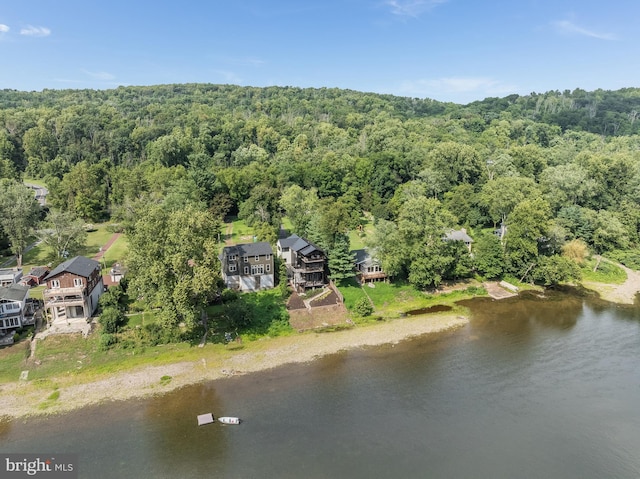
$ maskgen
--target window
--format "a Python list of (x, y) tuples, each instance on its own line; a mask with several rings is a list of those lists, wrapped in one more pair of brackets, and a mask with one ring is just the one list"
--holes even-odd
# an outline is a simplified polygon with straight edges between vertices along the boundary
[(268, 264), (266, 266), (266, 272), (270, 272), (271, 268), (271, 266), (272, 265)]
[(230, 265), (229, 266), (229, 271), (231, 272), (235, 272), (237, 269), (236, 265), (234, 264)]
[(271, 254), (267, 254), (266, 256), (266, 260), (270, 260), (271, 258)]
[(260, 264), (256, 265), (252, 265), (251, 268), (251, 274), (254, 275), (260, 275), (264, 274), (264, 265)]
[(244, 269), (244, 274), (247, 275), (249, 274), (250, 268), (247, 266), (245, 266)]
[(231, 254), (227, 255), (228, 262), (229, 261), (236, 261), (237, 259), (237, 255), (235, 254)]
[(256, 260), (254, 261), (259, 261), (259, 255), (255, 255), (254, 259)]
[(82, 278), (74, 278), (74, 287), (81, 287), (83, 286), (83, 282)]
[(249, 262), (249, 257), (247, 256), (244, 257), (244, 262), (247, 263)]
[(59, 280), (53, 279), (55, 280), (51, 280), (51, 288), (56, 289), (56, 288), (60, 288), (60, 284)]

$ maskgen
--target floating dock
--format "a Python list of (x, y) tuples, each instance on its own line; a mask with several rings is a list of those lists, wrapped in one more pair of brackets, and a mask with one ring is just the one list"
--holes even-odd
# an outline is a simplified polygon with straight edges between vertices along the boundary
[(208, 413), (206, 414), (198, 415), (197, 418), (198, 422), (198, 426), (200, 426), (212, 423), (215, 421), (214, 417), (212, 413)]

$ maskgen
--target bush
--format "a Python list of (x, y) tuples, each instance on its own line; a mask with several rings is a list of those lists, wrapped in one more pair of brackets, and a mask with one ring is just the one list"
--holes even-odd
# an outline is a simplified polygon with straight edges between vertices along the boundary
[(114, 334), (124, 321), (125, 317), (121, 311), (115, 307), (106, 307), (102, 312), (99, 318), (99, 322), (102, 327), (104, 333), (109, 334)]
[(370, 316), (373, 312), (373, 307), (368, 297), (362, 297), (357, 300), (354, 306), (354, 311), (357, 316), (363, 317)]
[(99, 346), (100, 350), (104, 351), (109, 349), (112, 345), (116, 344), (117, 340), (115, 335), (111, 334), (102, 334), (100, 337), (99, 342)]

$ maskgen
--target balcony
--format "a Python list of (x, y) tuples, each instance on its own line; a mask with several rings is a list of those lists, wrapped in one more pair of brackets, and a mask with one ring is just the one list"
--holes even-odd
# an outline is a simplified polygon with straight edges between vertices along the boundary
[(43, 296), (45, 300), (52, 297), (57, 296), (74, 296), (85, 297), (85, 290), (84, 285), (80, 287), (57, 288), (47, 289), (43, 290)]
[(321, 255), (315, 255), (308, 257), (302, 256), (298, 256), (298, 260), (303, 262), (307, 264), (312, 263), (324, 263), (325, 259), (325, 257)]

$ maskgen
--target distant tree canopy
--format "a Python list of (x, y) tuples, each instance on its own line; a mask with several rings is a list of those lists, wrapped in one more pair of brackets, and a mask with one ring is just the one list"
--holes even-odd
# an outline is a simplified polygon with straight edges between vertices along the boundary
[[(83, 221), (117, 220), (137, 247), (154, 249), (138, 235), (147, 228), (146, 237), (153, 238), (153, 221), (196, 227), (181, 216), (190, 211), (194, 220), (215, 224), (227, 214), (242, 217), (260, 239), (274, 242), (284, 214), (291, 220), (293, 231), (318, 243), (332, 256), (334, 274), (347, 274), (344, 235), (359, 225), (363, 211), (373, 215), (374, 231), (370, 238), (386, 271), (426, 288), (475, 271), (494, 278), (509, 272), (548, 283), (573, 274), (558, 256), (566, 242), (579, 240), (596, 253), (638, 247), (640, 231), (640, 89), (556, 91), (487, 99), (465, 105), (331, 88), (253, 87), (205, 84), (142, 86), (107, 90), (45, 90), (41, 92), (0, 91), (0, 178), (10, 182), (25, 176), (44, 179), (50, 191), (48, 203), (53, 210)], [(212, 291), (195, 292), (193, 285), (174, 291), (173, 316), (166, 324), (194, 320), (200, 301)], [(447, 230), (463, 226), (473, 229), (479, 251), (471, 265), (460, 247), (442, 241)], [(2, 228), (16, 254), (22, 252), (32, 224), (26, 225), (18, 238), (7, 224)], [(139, 293), (158, 305), (157, 291), (148, 291), (139, 283)], [(479, 233), (502, 227), (499, 240)], [(168, 298), (169, 278), (155, 278)], [(212, 232), (218, 228), (210, 225), (196, 228)]]

